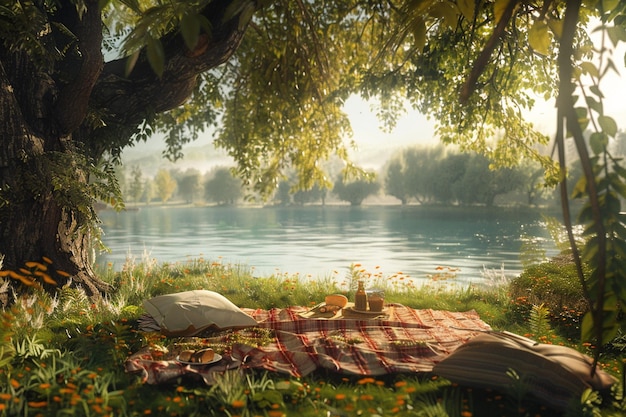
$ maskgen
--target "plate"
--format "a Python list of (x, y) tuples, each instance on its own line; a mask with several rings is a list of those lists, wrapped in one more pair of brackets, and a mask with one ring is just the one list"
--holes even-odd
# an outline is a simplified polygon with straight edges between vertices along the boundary
[(378, 316), (386, 313), (385, 310), (386, 310), (384, 307), (382, 311), (373, 312), (375, 311), (365, 310), (359, 310), (353, 307), (345, 307), (344, 310), (348, 310), (347, 311), (356, 313), (361, 314), (376, 316)]
[(176, 357), (176, 361), (182, 364), (194, 366), (203, 366), (215, 363), (221, 360), (222, 356), (218, 354), (214, 354), (214, 359), (208, 362), (203, 362), (201, 363), (199, 362), (183, 361), (179, 359), (179, 356)]

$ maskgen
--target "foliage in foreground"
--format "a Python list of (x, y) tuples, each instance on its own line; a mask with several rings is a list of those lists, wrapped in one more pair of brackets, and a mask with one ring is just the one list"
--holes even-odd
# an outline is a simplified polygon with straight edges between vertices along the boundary
[[(512, 377), (510, 391), (495, 392), (464, 388), (432, 375), (405, 375), (371, 378), (319, 373), (305, 378), (290, 378), (280, 374), (227, 372), (211, 388), (189, 378), (167, 386), (143, 385), (138, 378), (123, 371), (123, 363), (127, 356), (146, 344), (162, 345), (167, 342), (161, 335), (140, 333), (136, 329), (136, 320), (142, 313), (141, 301), (156, 295), (192, 289), (207, 289), (221, 292), (239, 306), (266, 308), (315, 304), (330, 292), (351, 295), (357, 280), (366, 280), (370, 286), (383, 286), (388, 300), (416, 308), (450, 309), (460, 311), (474, 309), (493, 327), (539, 337), (549, 343), (576, 344), (545, 323), (540, 311), (534, 310), (527, 315), (515, 314), (519, 307), (509, 295), (506, 280), (497, 273), (485, 271), (482, 287), (455, 285), (454, 268), (438, 267), (429, 282), (419, 285), (417, 280), (399, 273), (391, 276), (365, 271), (357, 264), (351, 266), (347, 274), (318, 279), (305, 276), (277, 274), (255, 279), (253, 270), (200, 259), (182, 263), (158, 265), (147, 258), (140, 264), (128, 263), (120, 274), (104, 270), (105, 279), (120, 289), (108, 299), (93, 303), (82, 291), (65, 287), (54, 298), (41, 289), (16, 297), (13, 306), (3, 310), (0, 322), (0, 416), (132, 416), (149, 415), (190, 416), (287, 416), (291, 415), (366, 416), (535, 416), (556, 414), (527, 396), (524, 381)], [(621, 389), (623, 382), (601, 403), (599, 393), (589, 392), (567, 412), (567, 416), (622, 415), (626, 408)], [(608, 372), (624, 375), (617, 356), (604, 358), (602, 365)]]

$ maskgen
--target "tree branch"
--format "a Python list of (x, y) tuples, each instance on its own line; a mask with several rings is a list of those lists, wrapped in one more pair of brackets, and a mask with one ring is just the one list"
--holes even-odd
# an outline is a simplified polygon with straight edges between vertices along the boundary
[(507, 5), (497, 25), (487, 43), (476, 60), (468, 78), (462, 88), (459, 100), (461, 104), (466, 104), (470, 97), (476, 89), (476, 85), (479, 77), (483, 73), (492, 54), (499, 41), (502, 37), (506, 28), (510, 21), (518, 1), (516, 0), (509, 0)]
[(181, 36), (177, 35), (162, 39), (166, 55), (166, 64), (161, 78), (158, 77), (150, 66), (143, 50), (136, 66), (128, 77), (124, 76), (126, 58), (107, 63), (94, 89), (91, 105), (96, 108), (106, 127), (99, 129), (96, 138), (106, 135), (108, 130), (114, 130), (118, 134), (120, 129), (134, 129), (145, 119), (179, 106), (191, 95), (196, 85), (197, 75), (225, 63), (234, 53), (242, 41), (246, 28), (239, 28), (239, 16), (234, 16), (227, 21), (223, 21), (223, 11), (217, 2), (211, 2), (203, 14), (212, 21), (213, 32), (210, 36), (206, 34), (201, 35), (195, 48), (191, 51), (187, 48)]
[[(85, 0), (86, 10), (82, 17), (78, 17), (75, 32), (79, 42), (78, 46), (82, 59), (79, 70), (75, 78), (61, 89), (55, 104), (55, 116), (59, 125), (61, 135), (69, 134), (79, 127), (87, 114), (88, 104), (93, 88), (103, 68), (104, 62), (101, 50), (102, 42), (102, 24), (98, 0)], [(76, 8), (72, 4), (64, 7)], [(78, 13), (73, 9), (71, 13)]]

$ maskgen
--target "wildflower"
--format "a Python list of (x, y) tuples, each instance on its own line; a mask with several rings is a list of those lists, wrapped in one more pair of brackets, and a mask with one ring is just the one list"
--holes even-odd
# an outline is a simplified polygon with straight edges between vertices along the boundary
[(368, 378), (363, 378), (357, 381), (357, 384), (362, 385), (368, 384), (371, 383), (375, 383), (375, 379), (370, 377), (366, 377)]
[(268, 412), (268, 416), (271, 417), (284, 417), (285, 415), (286, 414), (282, 411), (278, 410), (272, 410)]
[(335, 399), (341, 401), (345, 399), (346, 397), (346, 395), (342, 393), (339, 393), (335, 395)]
[(397, 382), (393, 385), (397, 388), (403, 387), (407, 385), (407, 382), (405, 381), (399, 381)]
[(461, 417), (472, 417), (473, 415), (473, 413), (471, 411), (465, 410), (461, 412)]
[(20, 383), (16, 380), (15, 379), (11, 379), (10, 382), (11, 386), (16, 389), (20, 387)]
[(47, 401), (40, 401), (36, 402), (34, 401), (30, 401), (29, 403), (28, 401), (28, 406), (32, 408), (42, 408), (47, 406), (48, 405)]
[(41, 385), (40, 383), (40, 388), (46, 390), (44, 389), (48, 389), (52, 386), (51, 385), (50, 383), (42, 383)]
[(370, 401), (374, 399), (374, 397), (372, 395), (368, 394), (362, 394), (360, 397), (361, 400), (366, 401)]
[(2, 400), (7, 401), (11, 399), (11, 394), (7, 393), (0, 393), (0, 400)]
[(245, 407), (245, 401), (241, 400), (234, 400), (231, 404), (232, 407), (235, 408), (241, 408)]

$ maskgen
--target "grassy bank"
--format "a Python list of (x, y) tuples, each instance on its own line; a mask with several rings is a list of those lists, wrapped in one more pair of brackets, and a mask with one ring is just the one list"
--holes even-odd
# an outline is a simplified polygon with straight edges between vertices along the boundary
[[(182, 380), (167, 386), (143, 385), (136, 376), (124, 372), (123, 363), (129, 354), (148, 344), (165, 345), (168, 340), (158, 334), (137, 332), (137, 319), (143, 312), (142, 301), (157, 295), (193, 289), (206, 289), (219, 292), (241, 307), (268, 308), (317, 304), (329, 293), (343, 293), (351, 298), (357, 279), (385, 289), (387, 300), (415, 308), (427, 308), (460, 311), (474, 310), (495, 329), (509, 330), (544, 342), (571, 346), (585, 352), (587, 348), (576, 339), (577, 305), (562, 311), (546, 307), (559, 289), (537, 278), (538, 285), (524, 281), (512, 286), (496, 272), (487, 272), (484, 285), (477, 287), (455, 286), (453, 275), (440, 275), (441, 280), (422, 285), (401, 274), (386, 276), (379, 272), (362, 270), (359, 265), (352, 265), (347, 274), (321, 279), (283, 275), (255, 278), (249, 269), (201, 259), (173, 264), (159, 264), (150, 260), (140, 263), (129, 262), (121, 272), (101, 271), (104, 279), (119, 289), (108, 298), (94, 303), (78, 290), (65, 288), (53, 299), (41, 290), (16, 299), (12, 307), (3, 311), (0, 323), (0, 416), (236, 416), (388, 416), (553, 416), (554, 412), (527, 395), (523, 382), (517, 381), (505, 392), (486, 391), (457, 386), (433, 375), (402, 375), (373, 378), (356, 378), (320, 373), (304, 378), (290, 378), (280, 374), (228, 372), (211, 388), (194, 380)], [(620, 382), (602, 403), (595, 393), (573, 404), (566, 416), (622, 416), (626, 411)], [(622, 380), (624, 347), (617, 341), (604, 358), (601, 367)], [(540, 290), (535, 294), (527, 289), (534, 285)]]

